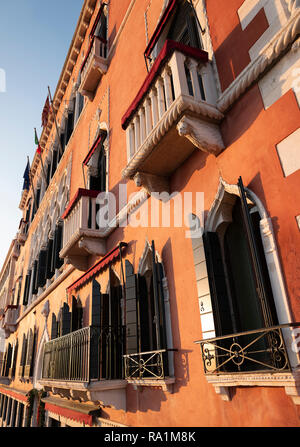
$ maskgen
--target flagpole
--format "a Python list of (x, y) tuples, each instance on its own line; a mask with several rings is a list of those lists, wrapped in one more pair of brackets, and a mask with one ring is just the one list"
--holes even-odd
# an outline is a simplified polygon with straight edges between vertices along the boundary
[[(39, 154), (42, 167), (43, 177), (44, 175), (45, 185), (47, 189), (47, 178), (45, 173), (44, 166), (42, 159), (42, 156), (40, 152), (38, 152)], [(38, 150), (40, 149), (40, 150), (41, 151), (41, 147), (40, 144), (39, 140), (37, 136), (36, 128), (34, 128), (35, 132), (35, 136), (37, 137), (38, 145)]]
[(50, 88), (48, 85), (49, 99), (50, 97), (51, 108), (53, 116), (55, 123), (57, 135), (58, 137), (59, 145), (61, 156), (63, 155), (63, 151), (61, 142), (60, 138), (60, 134), (58, 128), (56, 117), (55, 113), (54, 112), (53, 102), (50, 90)]
[(29, 156), (27, 156), (28, 163), (29, 167), (29, 172), (30, 184), (32, 188), (33, 192), (34, 203), (35, 205), (36, 211), (38, 210), (37, 205), (36, 197), (34, 188), (32, 180), (31, 171), (31, 167), (29, 159)]

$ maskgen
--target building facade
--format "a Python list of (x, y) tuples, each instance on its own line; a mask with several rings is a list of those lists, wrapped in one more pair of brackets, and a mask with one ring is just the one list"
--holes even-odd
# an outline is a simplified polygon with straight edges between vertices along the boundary
[(299, 205), (300, 77), (299, 50), (300, 0), (113, 0), (85, 0), (49, 111), (45, 108), (45, 122), (40, 140), (41, 154), (35, 154), (21, 197), (22, 220), (1, 272), (1, 325), (6, 337), (0, 382), (0, 419), (2, 426), (194, 427), (199, 426), (299, 426), (300, 405), (299, 334), (300, 209)]

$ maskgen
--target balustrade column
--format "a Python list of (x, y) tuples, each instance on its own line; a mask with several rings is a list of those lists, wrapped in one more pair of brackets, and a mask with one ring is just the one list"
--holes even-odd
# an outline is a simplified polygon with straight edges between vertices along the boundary
[(171, 79), (171, 71), (169, 67), (167, 67), (163, 70), (162, 74), (162, 78), (164, 83), (164, 87), (166, 104), (167, 109), (170, 107), (173, 101), (173, 97)]
[(150, 95), (151, 105), (152, 117), (153, 127), (155, 127), (159, 119), (158, 108), (158, 101), (157, 92), (155, 88), (153, 88), (150, 92), (149, 97)]
[(147, 137), (149, 135), (152, 129), (152, 125), (151, 110), (151, 105), (149, 97), (148, 99), (147, 97), (144, 103), (145, 115), (146, 133)]
[(134, 132), (134, 127), (132, 123), (131, 125), (129, 125), (126, 131), (127, 143), (128, 152), (127, 155), (129, 161), (133, 156), (135, 152)]
[(188, 63), (187, 66), (190, 71), (193, 87), (194, 95), (195, 99), (201, 100), (202, 99), (200, 89), (198, 75), (198, 64), (195, 60), (191, 59)]
[(135, 150), (137, 151), (140, 146), (140, 126), (139, 117), (137, 116), (136, 115), (134, 119), (133, 123), (134, 121), (135, 143)]
[(175, 98), (178, 98), (182, 94), (189, 96), (189, 91), (186, 77), (185, 68), (185, 62), (186, 56), (181, 53), (175, 51), (172, 56), (169, 63), (172, 72), (173, 84), (174, 88)]
[(85, 229), (89, 228), (88, 227), (89, 209), (89, 197), (83, 196), (82, 196), (79, 203), (81, 204), (80, 207), (80, 228)]
[(166, 110), (165, 107), (165, 103), (164, 88), (163, 81), (161, 77), (158, 77), (156, 84), (158, 101), (158, 106), (159, 118), (161, 119)]
[(142, 145), (145, 140), (146, 136), (146, 132), (145, 115), (145, 111), (143, 107), (141, 107), (138, 112), (140, 125), (140, 145)]

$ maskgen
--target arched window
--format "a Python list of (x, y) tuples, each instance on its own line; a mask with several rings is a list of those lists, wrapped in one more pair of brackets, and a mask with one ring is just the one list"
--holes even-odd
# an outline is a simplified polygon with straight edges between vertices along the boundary
[[(93, 156), (91, 160), (92, 165), (93, 169), (92, 175), (90, 175), (90, 189), (102, 192), (106, 192), (106, 158), (105, 143), (107, 135), (107, 131), (101, 131), (98, 140), (97, 138), (98, 143), (94, 149)], [(97, 159), (97, 162), (94, 160)]]
[[(224, 192), (222, 201), (217, 200), (218, 212), (210, 212), (203, 240), (215, 332), (216, 338), (221, 337), (217, 343), (216, 355), (217, 363), (222, 371), (232, 372), (239, 371), (261, 370), (280, 367), (284, 365), (285, 357), (277, 356), (279, 360), (274, 357), (272, 347), (276, 343), (280, 343), (277, 333), (265, 332), (256, 332), (279, 324), (278, 320), (267, 263), (260, 230), (261, 217), (255, 203), (250, 200), (240, 177), (237, 188), (232, 187), (232, 192)], [(234, 356), (229, 354), (236, 351), (241, 354)], [(248, 346), (246, 356), (243, 346)], [(235, 336), (231, 334), (241, 334)]]

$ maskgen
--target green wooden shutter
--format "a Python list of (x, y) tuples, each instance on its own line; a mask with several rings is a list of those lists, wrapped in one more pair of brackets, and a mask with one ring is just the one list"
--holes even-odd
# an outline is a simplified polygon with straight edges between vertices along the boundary
[(232, 305), (229, 299), (226, 283), (225, 275), (219, 239), (217, 233), (211, 232), (207, 232), (203, 234), (203, 240), (210, 290), (214, 320), (216, 331), (216, 335), (219, 336), (229, 334), (236, 331), (234, 312), (233, 313)]
[[(72, 134), (74, 126), (74, 114), (73, 112), (69, 112), (68, 115), (67, 123), (66, 136), (66, 145), (67, 145), (70, 138)], [(74, 98), (73, 100), (72, 99), (74, 105)]]
[(19, 371), (19, 377), (23, 377), (24, 375), (24, 369), (26, 360), (27, 348), (27, 338), (25, 334), (23, 334), (22, 349), (20, 362)]
[(9, 371), (11, 367), (12, 355), (12, 353), (13, 349), (11, 344), (9, 343), (7, 347), (6, 355), (6, 359), (5, 366), (4, 376), (7, 377), (9, 376)]
[(166, 323), (165, 311), (164, 294), (163, 285), (162, 281), (164, 276), (163, 267), (161, 263), (157, 262), (156, 264), (157, 276), (158, 299), (160, 318), (159, 325), (160, 323), (161, 343), (161, 348), (163, 349), (167, 349)]
[(100, 375), (100, 338), (101, 312), (101, 288), (99, 283), (93, 278), (92, 285), (92, 289), (91, 312), (91, 333), (90, 356), (90, 379), (97, 379)]
[(109, 361), (108, 363), (109, 356), (108, 352), (109, 346), (109, 329), (110, 331), (109, 324), (109, 294), (101, 294), (100, 299), (100, 366), (100, 378), (108, 378), (109, 366)]
[(47, 250), (41, 250), (39, 256), (38, 266), (37, 277), (37, 285), (38, 287), (42, 287), (45, 285), (46, 281), (46, 266)]
[(240, 193), (243, 217), (244, 227), (245, 228), (252, 262), (254, 276), (256, 284), (256, 289), (258, 294), (259, 302), (261, 307), (262, 313), (266, 327), (271, 326), (274, 324), (272, 313), (268, 301), (268, 293), (266, 289), (262, 266), (256, 241), (255, 234), (252, 223), (252, 221), (247, 203), (247, 198), (246, 191), (244, 187), (243, 182), (241, 177), (239, 177), (238, 184), (239, 189)]
[(51, 179), (54, 175), (57, 167), (57, 163), (58, 155), (57, 150), (53, 150), (52, 156), (51, 171)]
[(53, 239), (49, 239), (47, 247), (46, 260), (46, 279), (51, 279), (55, 272), (55, 271), (52, 270), (52, 264), (51, 266), (52, 261), (53, 243)]
[(64, 303), (62, 308), (61, 323), (61, 336), (63, 336), (70, 333), (71, 329), (71, 311), (70, 313), (69, 307), (67, 303)]
[(34, 264), (33, 268), (33, 272), (32, 289), (32, 293), (33, 295), (37, 294), (38, 290), (37, 283), (37, 273), (38, 261), (35, 261)]
[(34, 333), (32, 329), (30, 329), (28, 337), (28, 345), (26, 359), (24, 372), (24, 376), (25, 378), (29, 378), (30, 376), (32, 359), (33, 355), (34, 343)]
[(56, 339), (58, 336), (58, 326), (56, 316), (53, 312), (52, 314), (51, 329), (51, 340)]
[(159, 277), (157, 269), (156, 257), (155, 250), (155, 245), (153, 240), (152, 243), (152, 262), (153, 284), (154, 311), (155, 313), (154, 318), (156, 337), (156, 349), (162, 349), (164, 341), (163, 340), (163, 334), (160, 328), (164, 326), (163, 319), (163, 312), (162, 307), (163, 303), (161, 303), (161, 294), (159, 288)]
[(56, 271), (54, 270), (59, 268), (63, 265), (64, 261), (64, 260), (59, 257), (59, 253), (62, 247), (63, 226), (62, 224), (58, 225), (57, 224), (54, 234), (54, 238), (52, 254), (51, 269), (52, 273)]
[(93, 326), (100, 327), (101, 321), (101, 291), (100, 284), (94, 279), (93, 278), (92, 287), (92, 293), (91, 314), (91, 325)]
[(31, 278), (31, 272), (30, 270), (26, 276), (24, 289), (23, 298), (23, 305), (27, 305), (28, 304), (28, 300), (29, 290)]
[(127, 260), (125, 260), (125, 268), (126, 282), (125, 286), (126, 296), (126, 354), (134, 354), (139, 352), (138, 337), (138, 326), (137, 303), (137, 278), (134, 272), (132, 264)]

